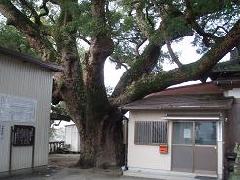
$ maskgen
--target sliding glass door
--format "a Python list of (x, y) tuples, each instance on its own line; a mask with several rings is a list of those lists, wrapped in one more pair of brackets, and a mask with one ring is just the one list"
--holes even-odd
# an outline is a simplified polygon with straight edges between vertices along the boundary
[(208, 121), (195, 121), (191, 122), (173, 122), (172, 157), (172, 170), (175, 171), (193, 172), (206, 173), (212, 173), (216, 174), (217, 168), (217, 159), (216, 136), (216, 122)]

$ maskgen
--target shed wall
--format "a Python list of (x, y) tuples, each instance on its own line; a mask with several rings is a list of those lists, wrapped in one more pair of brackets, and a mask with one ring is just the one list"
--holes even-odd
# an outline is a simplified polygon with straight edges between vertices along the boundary
[[(163, 120), (164, 114), (159, 112), (160, 111), (151, 111), (140, 110), (136, 111), (130, 111), (130, 115), (129, 113), (130, 119), (129, 123), (128, 148), (128, 163), (129, 169), (134, 168), (143, 168), (163, 170), (171, 170), (171, 157), (170, 153), (166, 154), (160, 154), (158, 145), (135, 145), (134, 142), (134, 125), (135, 121), (159, 121)], [(168, 142), (169, 152), (171, 152), (171, 132), (169, 132), (172, 128), (171, 129), (172, 124), (170, 123), (169, 122), (168, 133)]]
[[(22, 97), (31, 99), (37, 101), (36, 116), (36, 122), (0, 122), (2, 124), (5, 126), (4, 133), (4, 138), (0, 142), (0, 149), (4, 146), (5, 150), (3, 151), (0, 150), (0, 172), (8, 171), (9, 165), (10, 137), (10, 127), (14, 125), (31, 125), (35, 126), (36, 130), (35, 139), (35, 144), (34, 165), (37, 166), (47, 165), (48, 161), (48, 140), (49, 120), (50, 106), (52, 90), (52, 72), (46, 70), (39, 67), (35, 65), (19, 61), (7, 56), (0, 55), (0, 93), (12, 96)], [(32, 147), (13, 147), (12, 160), (12, 168), (13, 170), (31, 167), (32, 157)]]

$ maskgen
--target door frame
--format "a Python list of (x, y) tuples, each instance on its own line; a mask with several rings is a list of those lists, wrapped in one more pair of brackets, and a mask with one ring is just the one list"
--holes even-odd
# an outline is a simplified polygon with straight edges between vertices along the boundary
[(188, 172), (195, 173), (195, 159), (194, 161), (195, 146), (201, 146), (216, 147), (216, 171), (214, 171), (217, 176), (218, 172), (218, 160), (219, 162), (218, 155), (218, 138), (219, 128), (218, 121), (208, 120), (203, 120), (205, 121), (198, 120), (197, 123), (198, 121), (205, 122), (203, 121), (210, 122), (215, 122), (216, 124), (216, 145), (196, 145), (195, 140), (195, 124), (196, 120), (173, 120), (172, 122), (171, 120), (172, 126), (171, 133), (171, 171), (175, 171), (173, 169), (173, 145), (174, 147), (173, 140), (174, 136), (173, 135), (174, 131), (173, 133), (174, 123), (178, 122), (177, 123), (191, 122), (193, 124), (192, 129), (193, 127), (192, 134), (192, 143), (191, 145), (183, 144), (179, 144), (176, 146), (180, 145), (185, 146), (192, 146), (193, 156), (193, 160), (192, 165), (193, 163), (192, 170)]

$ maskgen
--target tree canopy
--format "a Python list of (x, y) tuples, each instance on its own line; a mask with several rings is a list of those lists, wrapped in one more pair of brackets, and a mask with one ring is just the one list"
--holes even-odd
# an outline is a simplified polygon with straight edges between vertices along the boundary
[[(234, 48), (239, 46), (240, 34), (240, 4), (238, 0), (138, 0), (67, 0), (0, 0), (0, 11), (5, 17), (7, 26), (1, 25), (1, 41), (8, 41), (8, 45), (20, 51), (35, 54), (41, 57), (43, 61), (55, 62), (63, 66), (64, 70), (54, 76), (53, 103), (65, 101), (70, 115), (80, 130), (82, 146), (80, 164), (82, 166), (97, 166), (105, 164), (119, 164), (121, 157), (120, 143), (121, 137), (121, 120), (122, 114), (118, 111), (117, 107), (141, 98), (150, 93), (162, 90), (172, 85), (191, 80), (205, 79), (208, 75), (210, 70), (229, 52)], [(198, 48), (198, 52), (202, 55), (200, 59), (188, 64), (182, 64), (171, 46), (172, 42), (180, 42), (185, 36), (194, 36), (193, 44)], [(111, 95), (107, 94), (104, 84), (104, 64), (107, 58), (116, 64), (117, 69), (121, 67), (126, 69)], [(163, 61), (171, 61), (177, 64), (178, 68), (168, 71), (162, 69)], [(86, 44), (90, 47), (83, 51), (82, 44)], [(168, 53), (162, 51), (162, 47), (166, 45)]]

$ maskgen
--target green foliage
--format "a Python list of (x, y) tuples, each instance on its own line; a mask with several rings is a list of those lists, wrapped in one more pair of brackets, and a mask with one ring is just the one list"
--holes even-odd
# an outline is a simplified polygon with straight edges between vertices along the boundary
[[(141, 3), (143, 19), (155, 32), (149, 35), (151, 41), (157, 41), (164, 40), (165, 36), (175, 36), (191, 30), (189, 25), (183, 17), (186, 13), (186, 3), (182, 0), (141, 0), (137, 1), (127, 0), (107, 0), (105, 8), (106, 12), (106, 17), (93, 18), (91, 11), (91, 1), (87, 0), (76, 1), (74, 0), (68, 1), (61, 1), (61, 6), (48, 2), (47, 7), (49, 11), (48, 15), (41, 17), (42, 24), (45, 25), (52, 35), (49, 39), (52, 44), (58, 44), (61, 48), (62, 42), (62, 38), (70, 35), (76, 32), (81, 36), (89, 39), (93, 36), (99, 34), (111, 33), (111, 36), (115, 44), (115, 48), (112, 57), (118, 60), (120, 63), (124, 63), (131, 67), (142, 52), (146, 43), (142, 45), (146, 38), (144, 33), (140, 29), (136, 21), (136, 4)], [(238, 4), (230, 0), (221, 1), (217, 0), (191, 0), (192, 16), (196, 19), (200, 26), (206, 33), (210, 33), (218, 37), (223, 37), (226, 33), (240, 17), (240, 9)], [(16, 49), (22, 52), (26, 52), (31, 54), (35, 54), (28, 44), (24, 36), (13, 27), (1, 25), (0, 32), (1, 33), (0, 40), (7, 43), (4, 46)], [(198, 48), (197, 53), (203, 53), (212, 48), (206, 46), (201, 35), (194, 33), (195, 38), (192, 44)], [(30, 9), (20, 4), (19, 0), (12, 0), (15, 6), (34, 22), (34, 18)], [(45, 11), (41, 8), (42, 2), (35, 0), (26, 0), (35, 10), (39, 15)], [(163, 61), (169, 61), (168, 57), (162, 54), (157, 64), (155, 69), (161, 70), (161, 65)], [(156, 31), (164, 19), (165, 33), (160, 34)], [(66, 24), (64, 19), (68, 14), (72, 14), (72, 21)], [(85, 53), (81, 51), (80, 57), (82, 60)]]
[(60, 103), (56, 105), (52, 105), (51, 108), (51, 112), (62, 115), (67, 115), (65, 116), (69, 115), (69, 114), (66, 108), (66, 104), (64, 102), (60, 102)]
[(171, 34), (181, 34), (183, 32), (189, 31), (189, 27), (186, 23), (186, 21), (185, 21), (180, 17), (169, 17), (166, 19), (167, 29), (166, 27), (166, 31), (171, 37)]
[[(215, 0), (211, 1), (203, 0), (205, 1), (198, 1), (196, 0), (197, 4), (196, 2), (193, 10), (195, 14), (204, 14), (200, 16), (199, 16), (197, 20), (197, 21), (205, 32), (213, 35), (217, 37), (223, 37), (233, 26), (240, 17), (240, 7), (229, 0), (226, 1), (222, 4), (217, 3)], [(193, 45), (197, 47), (197, 53), (201, 54), (206, 52), (206, 51), (210, 49), (210, 47), (208, 47), (203, 43), (202, 38), (199, 34), (195, 34), (195, 39), (194, 37)], [(207, 7), (206, 5), (207, 2)], [(208, 12), (210, 13), (205, 13)]]
[(11, 49), (12, 49), (16, 50), (20, 52), (29, 54), (33, 56), (37, 56), (36, 52), (32, 49), (24, 36), (24, 35), (19, 32), (15, 27), (6, 25), (2, 23), (0, 25), (0, 38), (1, 46)]

